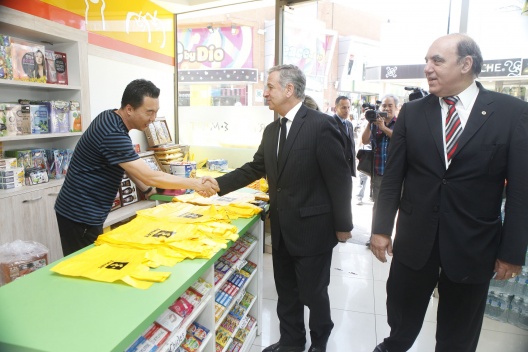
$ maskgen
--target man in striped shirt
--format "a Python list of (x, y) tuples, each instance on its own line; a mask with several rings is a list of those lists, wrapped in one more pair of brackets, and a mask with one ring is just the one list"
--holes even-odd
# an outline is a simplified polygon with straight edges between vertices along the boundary
[(167, 189), (194, 189), (204, 196), (214, 195), (219, 189), (213, 179), (209, 177), (198, 179), (180, 177), (153, 170), (141, 159), (135, 151), (129, 134), (130, 130), (135, 129), (143, 131), (155, 120), (159, 107), (159, 98), (160, 90), (150, 81), (139, 79), (128, 84), (123, 94), (120, 108), (103, 111), (94, 119), (77, 144), (63, 185), (56, 202), (55, 208), (61, 240), (62, 249), (65, 256), (93, 243), (102, 230), (103, 224), (109, 213), (125, 171), (143, 193), (148, 194), (156, 187)]

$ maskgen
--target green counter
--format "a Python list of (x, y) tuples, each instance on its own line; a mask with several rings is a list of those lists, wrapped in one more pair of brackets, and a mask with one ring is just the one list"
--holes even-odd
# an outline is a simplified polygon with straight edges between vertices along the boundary
[[(140, 290), (124, 284), (112, 284), (93, 281), (87, 279), (67, 277), (54, 273), (48, 269), (57, 263), (49, 265), (0, 288), (0, 352), (40, 351), (59, 352), (97, 352), (124, 351), (148, 326), (219, 258), (225, 251), (220, 251), (211, 259), (186, 260), (171, 268), (161, 267), (157, 270), (172, 272), (170, 278), (162, 283), (157, 283), (147, 290)], [(258, 215), (250, 219), (240, 219), (232, 222), (238, 229), (241, 235), (260, 219)], [(161, 196), (156, 196), (157, 200), (166, 200)]]

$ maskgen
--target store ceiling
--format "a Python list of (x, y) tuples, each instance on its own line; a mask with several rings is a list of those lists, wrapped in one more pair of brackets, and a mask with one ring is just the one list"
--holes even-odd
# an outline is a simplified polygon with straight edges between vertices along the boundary
[(225, 6), (232, 5), (254, 2), (260, 2), (265, 0), (150, 0), (154, 3), (162, 7), (175, 14), (191, 12), (206, 9)]

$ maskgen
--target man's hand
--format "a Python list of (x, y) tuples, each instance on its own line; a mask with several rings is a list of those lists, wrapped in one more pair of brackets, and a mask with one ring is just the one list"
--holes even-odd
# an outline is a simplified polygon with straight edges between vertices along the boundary
[(217, 180), (209, 176), (205, 176), (197, 180), (199, 181), (197, 186), (195, 189), (199, 194), (205, 197), (209, 197), (214, 195), (220, 190)]
[(507, 280), (516, 276), (521, 273), (522, 267), (523, 266), (507, 263), (498, 259), (497, 258), (495, 265), (494, 271), (496, 274), (494, 278), (494, 279), (499, 280)]
[(339, 242), (345, 242), (352, 237), (351, 231), (346, 232), (342, 232), (336, 231), (336, 236)]
[(370, 248), (372, 252), (376, 257), (379, 260), (384, 263), (387, 261), (385, 254), (386, 252), (389, 256), (393, 256), (392, 249), (392, 240), (389, 235), (377, 234), (372, 234), (371, 237)]

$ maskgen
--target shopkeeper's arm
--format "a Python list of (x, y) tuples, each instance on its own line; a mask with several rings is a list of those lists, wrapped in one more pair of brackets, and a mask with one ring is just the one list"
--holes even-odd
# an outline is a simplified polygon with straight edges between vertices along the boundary
[(193, 189), (202, 195), (208, 197), (215, 194), (220, 190), (216, 182), (212, 177), (206, 176), (199, 178), (186, 178), (173, 175), (159, 171), (152, 170), (143, 160), (139, 159), (132, 161), (119, 164), (127, 174), (137, 185), (143, 191), (150, 186), (166, 189)]

